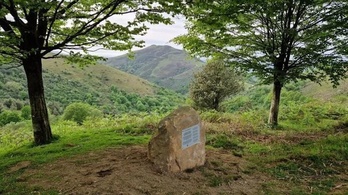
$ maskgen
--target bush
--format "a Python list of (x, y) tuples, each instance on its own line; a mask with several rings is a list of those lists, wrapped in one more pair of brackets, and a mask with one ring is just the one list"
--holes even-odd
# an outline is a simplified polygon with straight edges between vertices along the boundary
[(221, 61), (210, 61), (206, 65), (201, 72), (196, 73), (193, 80), (190, 85), (190, 97), (193, 101), (193, 107), (200, 109), (213, 109), (218, 110), (222, 101), (229, 96), (234, 95), (238, 92), (242, 90), (243, 86), (239, 83), (240, 79), (236, 74), (233, 68), (228, 67)]
[(14, 122), (18, 122), (22, 120), (22, 119), (17, 112), (9, 111), (7, 110), (3, 112), (0, 115), (0, 126), (3, 126), (9, 123)]
[(281, 110), (280, 119), (284, 121), (282, 125), (290, 127), (293, 129), (296, 129), (300, 130), (305, 128), (308, 129), (309, 127), (315, 130), (333, 129), (335, 125), (342, 126), (344, 123), (345, 117), (348, 116), (348, 109), (341, 106), (341, 104), (327, 102), (323, 102), (318, 100), (312, 100), (307, 103), (293, 102), (289, 102), (282, 107), (281, 106)]
[(31, 118), (31, 109), (29, 105), (24, 106), (21, 110), (21, 117), (26, 120), (30, 120)]
[(271, 99), (270, 95), (271, 89), (269, 86), (256, 86), (248, 89), (248, 90), (241, 93), (225, 101), (221, 106), (222, 110), (226, 112), (244, 112), (252, 110), (268, 109), (270, 105), (270, 103), (269, 103)]
[(82, 124), (84, 120), (85, 121), (87, 117), (93, 118), (97, 118), (102, 116), (102, 112), (88, 104), (78, 102), (80, 103), (73, 103), (67, 106), (63, 114), (63, 120), (67, 120), (77, 122), (75, 123)]

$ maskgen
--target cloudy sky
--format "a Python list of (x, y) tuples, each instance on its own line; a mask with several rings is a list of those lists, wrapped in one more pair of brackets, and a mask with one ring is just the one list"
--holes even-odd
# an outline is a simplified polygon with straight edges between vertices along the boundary
[[(182, 49), (182, 45), (177, 45), (171, 42), (170, 41), (170, 40), (179, 35), (185, 34), (187, 32), (185, 29), (184, 24), (184, 20), (179, 18), (172, 19), (175, 23), (171, 25), (165, 25), (161, 24), (155, 25), (151, 25), (149, 26), (150, 28), (145, 36), (138, 36), (137, 39), (146, 41), (145, 42), (145, 47), (152, 45), (169, 45), (176, 48), (181, 49)], [(101, 49), (94, 53), (98, 55), (105, 57), (112, 57), (120, 55), (127, 53), (127, 51), (116, 51)], [(137, 50), (141, 48), (139, 48), (135, 48), (132, 50)]]

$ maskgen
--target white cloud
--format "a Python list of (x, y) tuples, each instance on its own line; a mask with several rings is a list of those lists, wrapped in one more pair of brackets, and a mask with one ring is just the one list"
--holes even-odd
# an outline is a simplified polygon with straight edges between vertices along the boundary
[(164, 45), (172, 45), (173, 47), (182, 48), (180, 46), (170, 42), (172, 39), (179, 35), (184, 34), (187, 32), (184, 26), (184, 22), (177, 19), (173, 25), (163, 25), (165, 24), (154, 25), (150, 26), (148, 33), (144, 36), (143, 37), (139, 36), (137, 38), (145, 40), (147, 46), (154, 44)]
[[(147, 47), (151, 45), (169, 45), (175, 48), (182, 49), (182, 46), (169, 41), (178, 36), (186, 33), (187, 31), (184, 26), (184, 19), (180, 18), (174, 18), (173, 20), (175, 23), (171, 25), (157, 24), (159, 25), (149, 25), (149, 29), (146, 35), (142, 36), (136, 36), (137, 41), (138, 40), (144, 40), (145, 42), (145, 47)], [(93, 54), (105, 57), (112, 57), (121, 55), (127, 53), (127, 51), (115, 51), (111, 50), (99, 49), (98, 51), (94, 52), (93, 53)], [(125, 22), (128, 20), (123, 17), (119, 16), (121, 17), (116, 17), (112, 18), (121, 22)], [(135, 48), (132, 50), (137, 50), (141, 48)]]

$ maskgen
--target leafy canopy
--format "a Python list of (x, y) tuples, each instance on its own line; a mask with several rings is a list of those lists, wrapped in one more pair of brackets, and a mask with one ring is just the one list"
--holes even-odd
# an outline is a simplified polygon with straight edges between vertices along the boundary
[(63, 118), (63, 120), (68, 120), (73, 121), (79, 124), (81, 124), (85, 121), (87, 117), (93, 118), (97, 118), (102, 116), (102, 112), (99, 110), (93, 107), (88, 104), (80, 102), (76, 102), (69, 105), (68, 105), (64, 111)]
[(308, 79), (319, 82), (329, 77), (333, 84), (337, 85), (339, 80), (345, 77), (348, 69), (347, 45), (348, 13), (348, 2), (344, 0), (332, 0), (328, 1), (316, 0), (242, 0), (219, 0), (217, 1), (195, 1), (184, 11), (187, 18), (188, 34), (177, 37), (174, 41), (183, 44), (184, 48), (194, 55), (199, 56), (219, 56), (243, 70), (252, 72), (266, 83), (272, 83), (276, 80), (283, 84), (300, 79)]
[(225, 98), (234, 94), (238, 92), (242, 89), (242, 86), (239, 82), (239, 78), (231, 67), (227, 67), (222, 61), (209, 61), (203, 70), (195, 74), (192, 82), (190, 86), (190, 96), (193, 101), (195, 107), (203, 109), (213, 109), (218, 110), (220, 104)]
[[(170, 24), (171, 20), (167, 17), (163, 16), (162, 12), (166, 10), (175, 12), (175, 7), (180, 3), (172, 0), (167, 1), (143, 0), (58, 0), (4, 0), (0, 2), (0, 61), (3, 63), (9, 63), (19, 61), (26, 58), (29, 53), (37, 53), (42, 57), (49, 58), (48, 54), (54, 51), (61, 53), (64, 49), (68, 51), (78, 49), (84, 52), (99, 47), (115, 50), (128, 50), (135, 46), (143, 46), (143, 41), (135, 40), (135, 35), (144, 35), (148, 29), (147, 25), (161, 23)], [(92, 56), (84, 56), (85, 61), (77, 57), (81, 57), (81, 53), (72, 51), (70, 59), (74, 62), (86, 63), (86, 61), (90, 60)]]

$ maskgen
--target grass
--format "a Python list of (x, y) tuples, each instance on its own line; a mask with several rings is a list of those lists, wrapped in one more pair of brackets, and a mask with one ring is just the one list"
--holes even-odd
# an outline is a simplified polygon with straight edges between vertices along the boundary
[(95, 131), (90, 129), (85, 131), (73, 132), (68, 135), (61, 135), (54, 141), (50, 144), (41, 146), (35, 146), (30, 143), (24, 144), (23, 146), (4, 152), (0, 153), (1, 159), (0, 166), (2, 170), (8, 168), (9, 166), (19, 162), (24, 161), (30, 160), (34, 163), (45, 163), (56, 159), (62, 157), (84, 153), (88, 151), (97, 150), (103, 149), (109, 147), (113, 147), (136, 144), (143, 144), (147, 142), (150, 137), (146, 135), (140, 136), (133, 136), (121, 134), (113, 131), (100, 129), (101, 130)]
[[(275, 129), (270, 129), (265, 125), (263, 111), (239, 114), (234, 114), (211, 112), (205, 112), (201, 114), (207, 133), (207, 147), (227, 151), (232, 155), (246, 160), (247, 164), (241, 172), (252, 176), (256, 174), (264, 174), (273, 180), (264, 183), (261, 187), (264, 194), (317, 194), (340, 193), (348, 190), (348, 186), (342, 185), (348, 181), (348, 138), (347, 115), (344, 111), (337, 117), (331, 118), (324, 114), (333, 112), (322, 111), (325, 118), (316, 123), (307, 124), (302, 121), (288, 119), (281, 122), (280, 126)], [(32, 141), (31, 125), (29, 121), (6, 125), (0, 132), (0, 193), (17, 194), (25, 194), (25, 192), (35, 190), (43, 194), (54, 194), (57, 192), (38, 189), (29, 189), (17, 182), (22, 170), (7, 175), (7, 171), (10, 167), (20, 162), (27, 161), (31, 162), (30, 166), (34, 167), (39, 164), (51, 162), (57, 159), (99, 150), (111, 147), (118, 147), (127, 145), (147, 143), (151, 135), (154, 131), (162, 115), (145, 115), (125, 115), (114, 118), (89, 119), (82, 125), (67, 121), (62, 121), (58, 118), (53, 118), (53, 132), (57, 139), (50, 144), (41, 146), (33, 146)], [(223, 170), (229, 168), (212, 162), (209, 169), (204, 167), (200, 170), (207, 179), (207, 185), (213, 188), (221, 185), (225, 185), (231, 181), (239, 179), (240, 175), (216, 175), (212, 170), (216, 169)]]
[[(340, 106), (331, 104), (321, 105), (322, 109), (312, 105), (307, 106), (310, 108), (316, 108), (311, 110), (304, 110), (307, 118), (287, 118), (281, 121), (280, 125), (274, 129), (269, 129), (264, 124), (265, 116), (260, 112), (251, 111), (238, 115), (232, 114), (209, 112), (202, 113), (202, 117), (205, 121), (205, 125), (207, 129), (207, 143), (212, 147), (229, 150), (236, 156), (240, 156), (248, 160), (252, 165), (249, 170), (244, 171), (250, 174), (256, 171), (258, 171), (268, 175), (275, 180), (264, 184), (262, 189), (265, 194), (325, 194), (332, 193), (340, 194), (345, 191), (348, 192), (348, 186), (342, 185), (348, 181), (348, 140), (347, 111)], [(221, 185), (222, 180), (211, 174), (211, 185)], [(310, 118), (310, 123), (305, 122)]]
[[(29, 120), (16, 125), (16, 129), (14, 129), (13, 124), (6, 126), (0, 131), (3, 136), (1, 136), (0, 148), (0, 157), (2, 157), (0, 163), (0, 170), (21, 161), (28, 160), (39, 163), (44, 163), (62, 156), (78, 154), (93, 150), (97, 150), (110, 147), (133, 144), (142, 144), (147, 142), (151, 135), (143, 134), (152, 130), (142, 124), (144, 123), (151, 125), (152, 123), (148, 117), (141, 118), (136, 116), (132, 118), (135, 123), (130, 126), (127, 124), (130, 119), (127, 120), (121, 117), (114, 120), (106, 119), (97, 119), (89, 121), (82, 125), (79, 125), (73, 122), (67, 121), (59, 121), (52, 124), (52, 129), (55, 139), (51, 144), (40, 146), (33, 145), (32, 134)], [(130, 128), (134, 130), (131, 132), (126, 130)], [(153, 116), (152, 120), (157, 120), (157, 118)]]
[[(131, 126), (136, 130), (131, 133), (124, 133), (124, 122), (132, 119), (116, 119), (111, 122), (107, 119), (101, 119), (98, 124), (102, 127), (98, 127), (91, 121), (83, 125), (78, 125), (75, 123), (67, 121), (59, 121), (52, 124), (52, 130), (54, 134), (55, 140), (50, 144), (39, 146), (33, 145), (32, 138), (32, 134), (29, 121), (23, 122), (19, 124), (10, 124), (1, 129), (0, 156), (0, 194), (25, 194), (29, 191), (37, 191), (41, 194), (59, 194), (53, 191), (45, 191), (41, 189), (30, 189), (26, 186), (23, 186), (17, 181), (22, 172), (22, 170), (9, 174), (7, 172), (9, 168), (20, 162), (30, 161), (30, 166), (33, 167), (43, 163), (47, 163), (62, 158), (67, 158), (74, 155), (86, 153), (90, 151), (96, 151), (105, 149), (105, 148), (144, 144), (148, 142), (150, 135), (143, 134), (140, 130), (143, 123), (141, 122), (146, 120), (147, 124), (151, 124), (148, 118), (133, 117), (134, 121), (139, 122)], [(121, 124), (114, 126), (113, 125), (121, 121)]]

